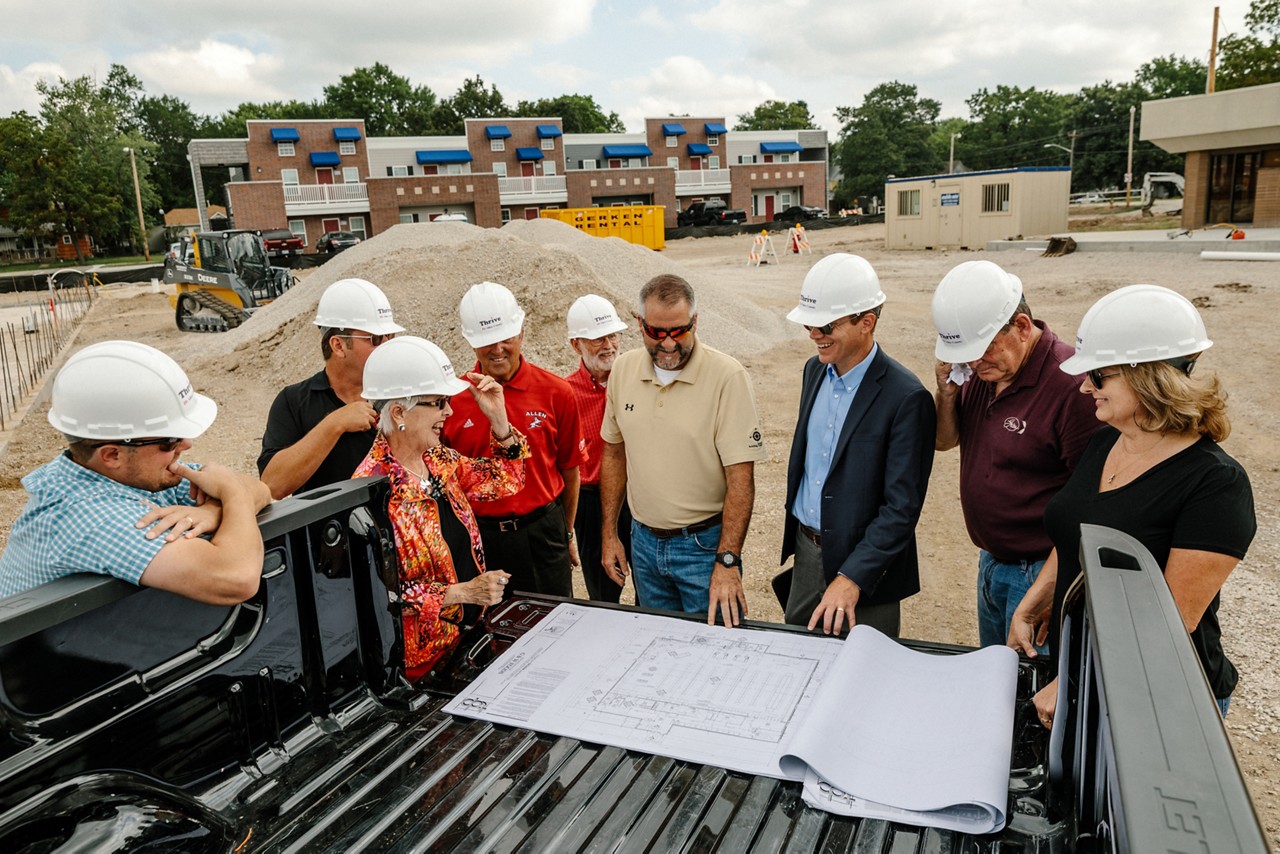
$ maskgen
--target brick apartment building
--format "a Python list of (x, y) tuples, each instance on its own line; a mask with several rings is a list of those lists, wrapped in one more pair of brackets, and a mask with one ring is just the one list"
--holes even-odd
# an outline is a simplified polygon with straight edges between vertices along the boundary
[[(564, 135), (560, 118), (467, 119), (461, 136), (393, 137), (367, 138), (362, 120), (248, 121), (248, 139), (194, 140), (188, 145), (197, 198), (203, 205), (202, 167), (227, 167), (233, 171), (225, 199), (235, 228), (290, 228), (310, 247), (326, 232), (345, 229), (367, 238), (401, 222), (428, 222), (445, 213), (464, 214), (474, 224), (494, 228), (513, 218), (534, 219), (543, 209), (627, 205), (663, 205), (667, 227), (675, 226), (677, 211), (696, 201), (715, 198), (747, 211), (749, 222), (770, 222), (775, 213), (797, 203), (827, 207), (827, 133), (821, 130), (750, 132), (728, 131), (723, 117), (647, 119), (643, 133)], [(201, 220), (207, 228), (207, 213), (201, 208)]]

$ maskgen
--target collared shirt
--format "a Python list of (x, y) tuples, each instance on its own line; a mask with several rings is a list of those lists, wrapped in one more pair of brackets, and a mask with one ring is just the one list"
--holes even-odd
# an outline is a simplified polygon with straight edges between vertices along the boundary
[[(513, 496), (474, 502), (473, 509), (478, 517), (502, 519), (524, 515), (546, 505), (561, 495), (564, 489), (563, 471), (582, 466), (583, 458), (579, 409), (569, 384), (563, 379), (522, 359), (515, 375), (503, 385), (504, 399), (509, 422), (527, 438), (531, 453), (525, 465), (525, 487)], [(490, 424), (468, 389), (450, 399), (454, 414), (446, 420), (443, 433), (444, 443), (468, 457), (482, 457), (487, 453), (491, 442)], [(478, 362), (473, 370), (481, 370)]]
[(1099, 425), (1092, 399), (1079, 391), (1081, 377), (1066, 374), (1058, 366), (1075, 353), (1072, 346), (1057, 338), (1042, 321), (1034, 321), (1043, 332), (1012, 384), (997, 396), (994, 384), (974, 376), (960, 388), (958, 411), (961, 507), (972, 542), (1003, 561), (1044, 558), (1053, 547), (1043, 521), (1046, 504), (1063, 487)]
[(585, 365), (580, 363), (579, 369), (565, 377), (578, 404), (583, 438), (581, 443), (584, 459), (580, 469), (580, 480), (583, 485), (599, 483), (603, 441), (600, 435), (600, 426), (603, 420), (606, 403), (606, 386), (598, 382)]
[(135, 527), (136, 522), (155, 506), (194, 505), (188, 480), (158, 492), (127, 486), (76, 463), (65, 452), (21, 479), (29, 496), (28, 503), (11, 528), (5, 552), (0, 557), (0, 597), (13, 595), (67, 575), (86, 572), (116, 577), (137, 585), (144, 571), (167, 541), (162, 537), (146, 539), (146, 530)]
[(628, 502), (636, 519), (649, 527), (670, 528), (691, 525), (722, 511), (726, 489), (725, 466), (762, 460), (766, 456), (750, 379), (745, 369), (737, 360), (698, 341), (676, 380), (659, 386), (651, 356), (642, 347), (619, 355), (611, 372), (601, 433), (604, 441), (612, 444), (625, 443)]
[[(272, 402), (262, 439), (262, 450), (257, 462), (259, 474), (263, 472), (275, 454), (298, 443), (327, 416), (345, 405), (332, 389), (326, 372), (322, 370), (317, 374), (283, 389)], [(366, 431), (343, 433), (313, 474), (296, 492), (302, 492), (348, 479), (367, 454), (377, 436), (377, 430), (371, 429)]]
[(850, 405), (878, 350), (878, 344), (873, 343), (873, 347), (866, 357), (843, 375), (838, 375), (833, 365), (825, 365), (823, 381), (818, 389), (810, 412), (806, 435), (805, 465), (792, 512), (802, 524), (815, 530), (821, 530), (821, 506), (822, 492)]
[[(471, 561), (479, 572), (486, 571), (482, 541), (469, 503), (518, 493), (524, 482), (524, 463), (529, 448), (517, 431), (517, 442), (507, 450), (493, 442), (489, 456), (475, 459), (461, 456), (457, 451), (440, 446), (426, 452), (416, 464), (428, 479), (406, 469), (394, 456), (385, 437), (380, 436), (353, 476), (387, 475), (391, 490), (388, 509), (397, 547), (402, 598), (407, 605), (402, 611), (406, 667), (431, 667), (456, 643), (460, 632), (454, 623), (461, 608), (443, 605), (448, 587), (458, 582), (456, 564)], [(471, 555), (452, 555), (441, 526), (439, 499), (446, 499), (450, 510), (467, 531)]]

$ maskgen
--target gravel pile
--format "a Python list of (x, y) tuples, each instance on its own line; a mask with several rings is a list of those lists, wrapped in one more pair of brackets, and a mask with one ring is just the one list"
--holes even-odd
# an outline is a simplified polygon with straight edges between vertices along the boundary
[[(565, 315), (575, 298), (593, 292), (611, 300), (627, 320), (642, 284), (655, 275), (668, 272), (684, 276), (694, 286), (701, 310), (700, 334), (707, 343), (740, 357), (763, 351), (790, 331), (781, 318), (741, 298), (739, 290), (748, 278), (729, 280), (682, 268), (653, 251), (613, 237), (596, 238), (556, 220), (513, 221), (500, 229), (486, 229), (465, 223), (401, 224), (335, 256), (291, 290), (230, 333), (192, 337), (171, 355), (190, 367), (277, 377), (283, 384), (310, 374), (320, 365), (318, 335), (312, 321), (318, 299), (328, 285), (342, 278), (359, 277), (375, 283), (388, 295), (398, 321), (407, 331), (438, 343), (460, 369), (474, 358), (459, 329), (457, 306), (469, 286), (487, 279), (511, 288), (526, 314), (524, 352), (533, 362), (563, 375), (576, 365), (576, 358), (566, 344)], [(631, 326), (624, 348), (638, 344), (634, 321)]]

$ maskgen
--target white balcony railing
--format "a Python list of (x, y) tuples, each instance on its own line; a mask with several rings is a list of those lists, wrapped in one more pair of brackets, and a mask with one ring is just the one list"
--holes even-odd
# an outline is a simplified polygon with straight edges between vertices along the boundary
[(287, 184), (283, 186), (286, 205), (327, 205), (336, 203), (359, 202), (367, 202), (368, 198), (367, 184), (362, 183), (347, 183), (343, 184), (323, 184), (307, 185)]
[(567, 194), (566, 181), (564, 175), (549, 176), (511, 177), (499, 179), (499, 192), (501, 196), (509, 196), (520, 195), (535, 196), (547, 194)]
[(705, 170), (676, 170), (676, 188), (678, 193), (684, 190), (705, 189), (713, 186), (718, 187), (728, 187), (730, 183), (730, 169), (707, 169)]

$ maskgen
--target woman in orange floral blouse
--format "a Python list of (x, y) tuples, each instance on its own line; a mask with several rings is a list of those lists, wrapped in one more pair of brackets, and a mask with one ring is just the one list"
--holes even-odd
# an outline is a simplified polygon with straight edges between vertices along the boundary
[[(365, 366), (363, 395), (380, 414), (379, 437), (353, 476), (387, 475), (392, 490), (388, 510), (397, 545), (407, 677), (415, 682), (430, 671), (457, 643), (463, 605), (489, 606), (499, 602), (509, 575), (503, 571), (486, 572), (482, 543), (469, 500), (486, 500), (513, 494), (524, 486), (524, 460), (529, 454), (527, 443), (508, 423), (501, 384), (484, 374), (468, 373), (469, 384), (458, 379), (446, 355), (430, 341), (406, 335), (384, 343), (371, 354)], [(449, 396), (469, 389), (491, 424), (493, 457), (469, 458), (441, 445), (440, 433), (451, 412)]]

